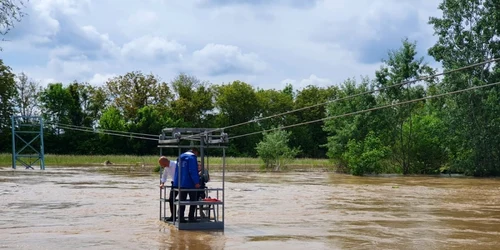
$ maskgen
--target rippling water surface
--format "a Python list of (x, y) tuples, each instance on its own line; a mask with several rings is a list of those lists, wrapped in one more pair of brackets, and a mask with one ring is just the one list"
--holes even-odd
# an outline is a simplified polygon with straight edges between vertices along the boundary
[[(489, 179), (426, 177), (357, 177), (328, 173), (230, 173), (226, 175), (226, 207), (224, 232), (180, 231), (159, 221), (159, 205), (158, 176), (154, 174), (110, 174), (83, 167), (79, 168), (48, 168), (44, 171), (5, 168), (0, 170), (0, 248), (11, 249), (236, 249), (459, 249), (500, 249), (500, 179)], [(221, 181), (219, 173), (212, 173), (213, 182)]]

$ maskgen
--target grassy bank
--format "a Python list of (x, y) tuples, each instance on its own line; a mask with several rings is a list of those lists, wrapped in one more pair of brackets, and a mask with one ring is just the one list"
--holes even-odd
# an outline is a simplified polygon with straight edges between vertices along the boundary
[[(105, 162), (109, 161), (111, 166), (138, 167), (157, 167), (158, 155), (143, 156), (125, 155), (59, 155), (45, 154), (45, 163), (46, 167), (66, 167), (89, 166), (106, 166)], [(291, 161), (283, 170), (308, 171), (330, 171), (334, 170), (333, 164), (326, 159), (317, 159), (299, 158)], [(264, 163), (258, 158), (248, 158), (226, 157), (226, 167), (228, 171), (259, 171)], [(211, 170), (220, 170), (222, 165), (222, 157), (210, 157), (208, 163)], [(12, 165), (12, 154), (0, 154), (0, 167), (8, 167)], [(170, 159), (174, 159), (177, 157), (171, 156), (166, 156)], [(18, 162), (17, 166), (22, 167), (22, 163)], [(40, 163), (34, 163), (36, 167)]]

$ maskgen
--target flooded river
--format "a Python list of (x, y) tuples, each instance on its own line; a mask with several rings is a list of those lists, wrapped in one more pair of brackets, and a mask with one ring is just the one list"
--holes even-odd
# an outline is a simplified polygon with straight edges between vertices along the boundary
[[(500, 179), (446, 178), (438, 177), (357, 177), (328, 173), (229, 173), (226, 177), (226, 207), (224, 232), (180, 231), (159, 221), (159, 196), (157, 175), (151, 174), (136, 175), (103, 173), (87, 168), (48, 168), (44, 171), (5, 168), (0, 170), (0, 249), (204, 249), (389, 249), (500, 249)], [(212, 173), (213, 181), (221, 180), (217, 173)]]

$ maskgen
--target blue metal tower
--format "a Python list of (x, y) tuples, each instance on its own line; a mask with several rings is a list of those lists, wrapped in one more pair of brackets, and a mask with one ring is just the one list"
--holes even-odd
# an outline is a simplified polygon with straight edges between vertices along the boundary
[[(39, 161), (41, 171), (45, 169), (44, 152), (43, 127), (43, 119), (39, 116), (11, 116), (12, 126), (12, 168), (16, 169), (17, 162), (21, 162), (26, 169), (33, 169), (32, 165)], [(18, 146), (22, 146), (19, 150)], [(18, 141), (20, 145), (15, 142)]]

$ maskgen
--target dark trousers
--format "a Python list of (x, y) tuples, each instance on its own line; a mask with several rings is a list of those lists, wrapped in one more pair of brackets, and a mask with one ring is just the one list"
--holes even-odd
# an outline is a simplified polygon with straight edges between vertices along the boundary
[(175, 199), (175, 197), (177, 197), (178, 192), (174, 191), (173, 180), (171, 183), (171, 187), (169, 195), (169, 208), (171, 216), (172, 219), (174, 217), (173, 208), (173, 203)]
[(205, 190), (203, 191), (196, 191), (197, 193), (197, 200), (202, 200), (206, 198)]
[[(188, 194), (189, 196), (190, 201), (197, 201), (197, 192), (195, 191), (182, 191), (182, 189), (179, 196), (179, 200), (182, 201), (186, 201), (187, 199)], [(196, 205), (190, 205), (189, 210), (189, 214), (188, 218), (191, 220), (194, 220), (195, 218), (195, 213)], [(181, 220), (184, 219), (185, 207), (185, 205), (181, 205), (180, 208), (180, 214), (179, 216)]]
[[(206, 198), (206, 190), (202, 190), (204, 191), (196, 191), (197, 195), (197, 200), (202, 200)], [(200, 214), (203, 218), (205, 216), (203, 212), (204, 207), (203, 205), (199, 205)], [(207, 188), (205, 187), (199, 187), (205, 189)]]
[(171, 217), (173, 218), (174, 213), (173, 212), (173, 202), (175, 198), (176, 197), (178, 192), (177, 192), (172, 189), (170, 190), (169, 199), (169, 206)]

